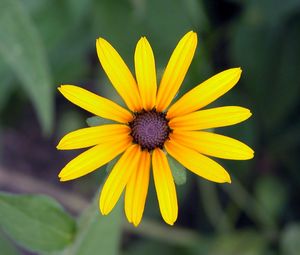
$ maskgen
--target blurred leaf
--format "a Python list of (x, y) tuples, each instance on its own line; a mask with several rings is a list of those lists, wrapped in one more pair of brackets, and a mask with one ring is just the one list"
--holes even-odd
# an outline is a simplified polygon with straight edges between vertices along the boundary
[(184, 0), (183, 2), (186, 10), (187, 15), (191, 21), (191, 22), (193, 25), (193, 27), (197, 27), (201, 32), (205, 32), (208, 28), (209, 27), (209, 23), (208, 18), (206, 12), (204, 8), (203, 0)]
[(287, 29), (283, 29), (281, 33), (282, 35), (282, 41), (281, 50), (278, 54), (278, 66), (276, 74), (276, 81), (272, 88), (270, 95), (272, 99), (266, 106), (268, 106), (266, 110), (269, 112), (268, 117), (268, 121), (271, 130), (275, 126), (280, 126), (282, 121), (288, 119), (290, 113), (297, 105), (299, 101), (300, 87), (300, 78), (299, 74), (300, 66), (300, 58), (294, 56), (300, 56), (300, 18), (298, 21), (287, 25), (288, 27)]
[[(233, 58), (233, 62), (241, 66), (244, 71), (242, 79), (250, 96), (258, 103), (262, 104), (265, 100), (265, 96), (269, 91), (270, 87), (267, 86), (274, 80), (274, 69), (270, 68), (274, 65), (274, 57), (278, 52), (276, 47), (278, 42), (276, 35), (272, 34), (269, 30), (262, 26), (249, 24), (242, 19), (236, 23), (233, 35), (231, 47), (231, 55)], [(260, 104), (257, 108), (261, 106)]]
[(266, 211), (265, 213), (270, 215), (271, 217), (275, 219), (279, 217), (285, 207), (285, 205), (287, 201), (287, 191), (284, 185), (284, 184), (274, 177), (270, 176), (266, 176), (268, 177), (263, 177), (258, 179), (256, 183), (255, 190), (256, 199), (257, 199), (259, 203), (263, 206)]
[(265, 239), (256, 232), (248, 230), (250, 231), (240, 231), (232, 234), (228, 234), (215, 238), (209, 253), (207, 254), (216, 255), (231, 255), (235, 254), (242, 255), (266, 255), (266, 243)]
[[(286, 20), (286, 24), (283, 20), (277, 21), (273, 24), (269, 24), (264, 21), (266, 14), (262, 6), (258, 4), (266, 1), (256, 1), (258, 10), (255, 13), (253, 10), (253, 15), (261, 15), (261, 18), (255, 17), (249, 18), (249, 14), (250, 10), (246, 9), (240, 20), (236, 22), (231, 45), (231, 52), (234, 62), (242, 66), (244, 73), (242, 80), (247, 90), (246, 92), (254, 102), (252, 107), (256, 107), (254, 113), (257, 119), (260, 119), (267, 129), (266, 135), (272, 136), (274, 131), (274, 126), (280, 127), (285, 119), (293, 108), (297, 105), (300, 88), (299, 84), (300, 82), (298, 72), (300, 65), (299, 58), (293, 57), (300, 54), (300, 42), (299, 21), (294, 19)], [(270, 13), (274, 10), (281, 10), (281, 8), (274, 8), (272, 1), (268, 1)], [(290, 2), (292, 7), (296, 2), (291, 0)], [(273, 13), (273, 22), (277, 17)], [(266, 100), (266, 98), (272, 98), (272, 100)], [(277, 0), (275, 5), (280, 3)]]
[(281, 0), (249, 0), (246, 6), (247, 11), (246, 16), (250, 23), (263, 23), (270, 26), (275, 26), (283, 23), (286, 19), (299, 11), (300, 4), (300, 0), (286, 0), (283, 5)]
[(113, 255), (118, 254), (120, 241), (122, 217), (122, 203), (119, 202), (113, 210), (108, 216), (104, 216), (99, 212), (98, 195), (93, 203), (82, 215), (79, 219), (78, 224), (78, 230), (77, 234), (76, 239), (73, 245), (62, 254), (69, 255), (69, 254), (76, 255), (84, 255), (99, 254), (100, 250), (104, 255)]
[(91, 7), (92, 0), (78, 1), (70, 0), (66, 0), (69, 12), (70, 12), (72, 17), (73, 21), (78, 22), (86, 15), (90, 13), (89, 12)]
[(87, 125), (91, 127), (95, 126), (99, 126), (105, 124), (109, 124), (116, 123), (112, 121), (107, 119), (102, 118), (97, 116), (92, 116), (94, 117), (90, 117), (86, 119), (86, 121)]
[(199, 24), (193, 24), (200, 20), (203, 21), (199, 25), (202, 29), (207, 24), (205, 15), (200, 15), (202, 6), (196, 0), (189, 0), (188, 5), (185, 0), (176, 1), (168, 0), (162, 1), (158, 0), (146, 1), (133, 0), (117, 1), (104, 0), (102, 1), (95, 1), (93, 10), (95, 11), (93, 23), (93, 30), (96, 37), (103, 36), (109, 40), (125, 59), (129, 66), (133, 67), (133, 55), (136, 42), (142, 36), (146, 36), (153, 47), (157, 68), (165, 66), (172, 51), (179, 39), (187, 32), (195, 28)]
[(133, 15), (134, 11), (132, 7), (131, 1), (127, 0), (121, 1), (117, 1), (104, 0), (100, 1), (95, 1), (92, 9), (93, 13), (91, 16), (92, 20), (93, 30), (93, 38), (103, 37), (110, 41), (112, 44), (119, 52), (129, 66), (132, 64), (132, 59), (135, 41), (139, 38), (138, 34), (139, 29), (137, 21)]
[(214, 228), (217, 231), (223, 231), (223, 232), (227, 231), (232, 227), (227, 214), (224, 211), (222, 207), (221, 201), (218, 195), (217, 190), (215, 183), (209, 182), (206, 181), (201, 178), (198, 178), (197, 181), (199, 189), (199, 197), (200, 195), (202, 205), (207, 218), (210, 223)]
[(48, 133), (51, 131), (53, 119), (53, 95), (51, 87), (51, 78), (49, 72), (45, 53), (37, 31), (28, 14), (18, 0), (2, 0), (0, 4), (0, 53), (18, 77), (32, 101), (35, 107), (44, 131)]
[(74, 81), (82, 80), (87, 74), (90, 69), (89, 62), (89, 50), (95, 47), (95, 37), (91, 35), (90, 25), (89, 27), (86, 22), (90, 20), (90, 16), (88, 11), (90, 7), (90, 0), (82, 2), (83, 1), (59, 0), (22, 0), (27, 3), (24, 5), (30, 14), (42, 38), (48, 54), (54, 81), (56, 85), (63, 83), (74, 83)]
[[(68, 33), (71, 28), (71, 17), (66, 0), (38, 0), (40, 1), (32, 0), (22, 0), (23, 4), (23, 8), (25, 8), (30, 15), (35, 24), (37, 29), (43, 40), (45, 47), (48, 51), (56, 48), (55, 51), (58, 51), (57, 47), (59, 47), (65, 37), (68, 36)], [(62, 62), (64, 59), (60, 55)], [(69, 46), (72, 47), (72, 44), (69, 43)], [(51, 55), (48, 57), (52, 57)]]
[(59, 136), (62, 136), (69, 132), (82, 128), (82, 127), (84, 124), (84, 119), (79, 111), (69, 110), (65, 110), (60, 112), (62, 113), (60, 114), (58, 123), (57, 132)]
[(1, 254), (6, 255), (16, 255), (20, 254), (14, 246), (12, 242), (7, 239), (1, 231), (0, 232), (0, 240)]
[(112, 169), (118, 160), (119, 160), (120, 156), (115, 157), (113, 160), (111, 160), (106, 166), (106, 173), (110, 173)]
[(273, 218), (266, 214), (264, 207), (261, 205), (243, 185), (238, 179), (233, 176), (231, 176), (232, 182), (230, 185), (222, 185), (218, 186), (220, 187), (226, 192), (227, 192), (231, 199), (235, 202), (237, 206), (243, 210), (248, 217), (259, 225), (262, 225), (263, 227), (272, 231), (275, 227), (276, 223)]
[(64, 211), (56, 201), (49, 197), (38, 195), (13, 195), (5, 193), (0, 193), (0, 225), (6, 233), (10, 235), (16, 242), (28, 249), (34, 251), (55, 251), (63, 248), (71, 242), (73, 238), (75, 230), (75, 223), (71, 217), (67, 214)]
[(0, 61), (0, 75), (1, 79), (0, 92), (0, 113), (2, 109), (6, 104), (9, 98), (9, 96), (15, 88), (14, 84), (12, 82), (13, 78), (11, 73), (9, 69), (5, 63), (4, 64), (1, 58)]
[(298, 223), (292, 223), (294, 224), (289, 224), (284, 230), (282, 233), (281, 239), (280, 242), (280, 246), (281, 254), (288, 255), (297, 255), (299, 254), (300, 246), (300, 224)]
[[(202, 9), (201, 4), (195, 1), (191, 1), (181, 0), (177, 1), (169, 0), (162, 1), (158, 0), (154, 0), (150, 1), (144, 1), (145, 5), (144, 10), (136, 14), (141, 24), (141, 30), (142, 34), (138, 36), (145, 34), (148, 37), (150, 42), (153, 47), (157, 65), (159, 67), (165, 67), (170, 56), (177, 43), (185, 33), (196, 28), (202, 31), (206, 28), (207, 24), (205, 15), (201, 15)], [(197, 18), (195, 16), (195, 12), (199, 11)], [(197, 20), (202, 23), (196, 24)]]
[(187, 175), (186, 171), (187, 171), (184, 166), (183, 166), (176, 160), (168, 154), (167, 157), (172, 173), (174, 180), (177, 185), (182, 185), (186, 183)]

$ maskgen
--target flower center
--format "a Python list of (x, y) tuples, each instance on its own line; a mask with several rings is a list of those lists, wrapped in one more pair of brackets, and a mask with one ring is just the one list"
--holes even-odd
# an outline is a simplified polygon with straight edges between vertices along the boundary
[(166, 114), (161, 112), (156, 112), (158, 111), (154, 110), (148, 111), (142, 110), (141, 112), (135, 113), (135, 118), (128, 124), (131, 128), (131, 133), (130, 133), (133, 138), (133, 142), (139, 144), (143, 150), (146, 149), (150, 151), (158, 147), (163, 148), (164, 143), (168, 138), (171, 130), (168, 124), (168, 120), (166, 118)]

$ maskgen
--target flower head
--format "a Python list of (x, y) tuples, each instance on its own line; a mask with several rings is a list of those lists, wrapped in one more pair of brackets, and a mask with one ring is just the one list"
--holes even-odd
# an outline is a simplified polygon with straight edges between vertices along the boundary
[(121, 154), (120, 158), (111, 171), (102, 189), (99, 204), (101, 213), (105, 215), (112, 210), (125, 188), (125, 212), (128, 220), (136, 226), (140, 223), (143, 213), (149, 184), (150, 168), (152, 169), (159, 206), (163, 219), (172, 226), (177, 219), (178, 211), (176, 189), (166, 153), (192, 172), (208, 180), (219, 183), (231, 182), (229, 174), (223, 167), (207, 156), (217, 157), (227, 159), (245, 160), (253, 157), (253, 150), (243, 143), (231, 138), (202, 130), (232, 125), (241, 122), (249, 118), (251, 114), (248, 109), (236, 106), (229, 106), (200, 110), (221, 96), (233, 87), (239, 80), (241, 73), (241, 68), (233, 68), (220, 73), (198, 85), (183, 96), (170, 106), (182, 83), (193, 58), (197, 43), (197, 34), (191, 31), (181, 39), (173, 52), (157, 89), (155, 61), (153, 53), (150, 45), (146, 38), (142, 37), (137, 44), (134, 57), (136, 79), (132, 74), (116, 50), (104, 38), (99, 38), (96, 43), (97, 51), (101, 64), (112, 84), (124, 101), (128, 109), (123, 108), (110, 100), (73, 85), (62, 85), (58, 89), (68, 100), (82, 108), (96, 115), (116, 122), (117, 123), (79, 129), (64, 136), (56, 148), (65, 150), (91, 147), (71, 161), (61, 170), (59, 177), (61, 181), (68, 181), (85, 175), (99, 168)]

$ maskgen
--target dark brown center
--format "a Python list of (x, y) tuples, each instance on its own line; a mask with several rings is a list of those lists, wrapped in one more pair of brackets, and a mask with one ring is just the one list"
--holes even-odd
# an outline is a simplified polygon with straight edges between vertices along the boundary
[(169, 137), (171, 130), (168, 124), (168, 120), (166, 118), (166, 114), (157, 111), (153, 109), (154, 110), (148, 111), (144, 110), (135, 114), (135, 118), (128, 124), (131, 128), (131, 135), (133, 138), (133, 142), (140, 145), (142, 149), (147, 149), (149, 152), (156, 148), (163, 148), (164, 143)]

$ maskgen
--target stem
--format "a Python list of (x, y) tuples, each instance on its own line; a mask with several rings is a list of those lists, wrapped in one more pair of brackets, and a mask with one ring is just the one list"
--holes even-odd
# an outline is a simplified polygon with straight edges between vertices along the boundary
[(175, 245), (184, 246), (189, 246), (197, 244), (198, 245), (202, 243), (205, 245), (206, 239), (198, 234), (197, 232), (187, 229), (179, 227), (173, 227), (164, 225), (148, 219), (143, 219), (141, 224), (137, 227), (135, 227), (130, 224), (126, 222), (124, 225), (124, 230), (144, 237), (149, 237), (157, 240)]

